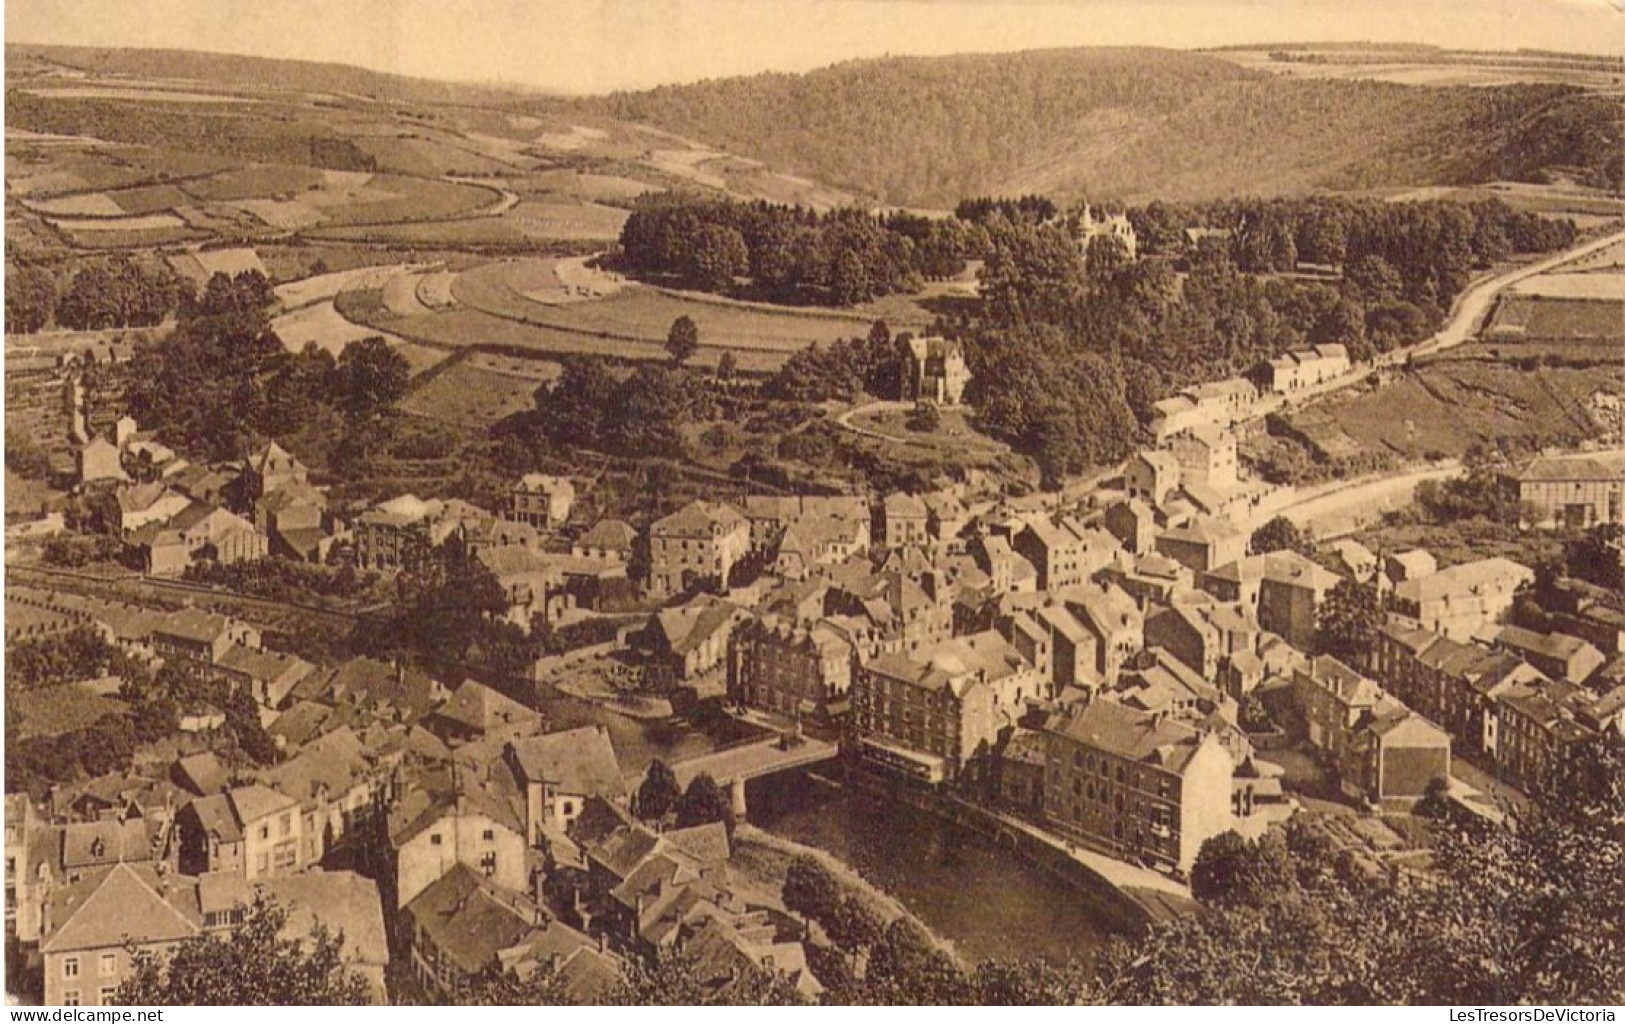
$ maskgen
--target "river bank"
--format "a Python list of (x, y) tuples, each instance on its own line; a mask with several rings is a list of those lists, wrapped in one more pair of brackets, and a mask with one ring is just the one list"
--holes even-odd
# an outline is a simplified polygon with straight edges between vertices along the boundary
[(1082, 847), (1019, 818), (946, 794), (896, 785), (894, 781), (859, 769), (847, 771), (846, 784), (885, 796), (988, 838), (1029, 864), (1073, 886), (1105, 899), (1116, 909), (1118, 927), (1131, 931), (1192, 912), (1196, 906), (1188, 887), (1158, 873)]
[[(908, 918), (932, 939), (933, 943), (962, 966), (971, 966), (950, 940), (940, 935), (898, 900), (865, 878), (852, 866), (825, 850), (772, 834), (742, 822), (735, 829), (731, 866), (743, 874), (758, 892), (780, 893), (790, 864), (797, 857), (806, 856), (818, 861), (851, 893), (856, 895), (879, 917), (888, 924), (899, 918)], [(782, 910), (782, 899), (775, 899), (774, 908)]]

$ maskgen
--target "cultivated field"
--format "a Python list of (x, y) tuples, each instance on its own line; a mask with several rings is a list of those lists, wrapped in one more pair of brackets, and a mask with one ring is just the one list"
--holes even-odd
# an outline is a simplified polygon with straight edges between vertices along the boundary
[(474, 425), (487, 426), (513, 414), (534, 407), (533, 394), (544, 382), (556, 378), (560, 369), (559, 364), (543, 360), (505, 357), (483, 353), (474, 353), (441, 370), (412, 391), (402, 404), (403, 410), (414, 415), (462, 426)]
[(1315, 437), (1348, 438), (1357, 448), (1341, 455), (1390, 452), (1406, 458), (1459, 457), (1471, 446), (1503, 439), (1529, 450), (1554, 445), (1572, 446), (1600, 434), (1603, 428), (1590, 410), (1596, 393), (1625, 394), (1625, 368), (1582, 368), (1543, 366), (1527, 369), (1490, 361), (1450, 359), (1426, 364), (1377, 390), (1334, 397), (1287, 417), (1293, 426)]

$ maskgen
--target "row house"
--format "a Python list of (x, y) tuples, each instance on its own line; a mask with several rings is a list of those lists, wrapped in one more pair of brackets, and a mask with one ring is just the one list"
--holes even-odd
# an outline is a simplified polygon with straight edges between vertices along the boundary
[(1198, 579), (1199, 586), (1220, 601), (1238, 603), (1255, 611), (1261, 628), (1282, 637), (1299, 650), (1309, 652), (1313, 650), (1316, 638), (1319, 609), (1326, 596), (1340, 582), (1340, 577), (1295, 551), (1279, 551), (1244, 558), (1201, 573)]
[(244, 622), (200, 609), (188, 608), (168, 614), (152, 629), (151, 642), (153, 653), (167, 665), (205, 674), (213, 673), (233, 646), (241, 646), (256, 650), (261, 648), (261, 637), (258, 630)]
[(1384, 808), (1408, 809), (1423, 797), (1433, 779), (1449, 779), (1450, 741), (1444, 730), (1411, 710), (1372, 681), (1330, 656), (1316, 657), (1308, 669), (1295, 670), (1292, 689), (1307, 722), (1309, 740), (1336, 773), (1345, 794)]
[(728, 699), (745, 706), (789, 716), (827, 720), (845, 712), (857, 655), (854, 646), (837, 626), (825, 621), (802, 625), (773, 616), (764, 616), (741, 625), (730, 638), (728, 660)]
[(1425, 628), (1457, 640), (1470, 640), (1491, 625), (1500, 622), (1512, 607), (1518, 588), (1534, 580), (1534, 570), (1502, 557), (1495, 557), (1454, 566), (1419, 578), (1398, 582), (1393, 591), (1394, 611), (1417, 621)]
[(914, 653), (888, 653), (861, 666), (853, 680), (851, 727), (864, 757), (889, 769), (935, 785), (980, 775), (980, 766), (1022, 714), (1028, 701), (1046, 693), (1049, 684), (997, 633), (992, 631), (948, 640)]
[(606, 726), (595, 725), (517, 738), (505, 743), (502, 755), (509, 767), (523, 801), (526, 832), (533, 847), (544, 850), (550, 841), (567, 833), (593, 799), (622, 802), (629, 796), (628, 787)]
[(586, 1004), (607, 993), (619, 982), (623, 970), (618, 960), (604, 952), (592, 939), (549, 914), (537, 901), (496, 884), (468, 866), (459, 864), (414, 896), (404, 907), (402, 915), (410, 970), (422, 989), (437, 1001), (454, 1002), (476, 988), (487, 977), (511, 973), (523, 979), (538, 970), (549, 970), (572, 997)]
[(1215, 680), (1220, 677), (1221, 667), (1237, 654), (1259, 651), (1262, 634), (1258, 622), (1242, 605), (1181, 603), (1158, 610), (1144, 621), (1144, 643), (1149, 648), (1160, 647), (1205, 679)]
[(677, 512), (654, 522), (649, 529), (650, 566), (649, 589), (651, 596), (663, 599), (682, 594), (698, 585), (726, 590), (732, 570), (749, 553), (751, 537), (750, 520), (727, 504), (697, 500)]
[(1252, 382), (1240, 377), (1188, 387), (1178, 394), (1154, 403), (1150, 427), (1153, 437), (1160, 443), (1184, 431), (1202, 427), (1227, 427), (1246, 417), (1259, 398), (1259, 390)]
[(1580, 719), (1588, 705), (1595, 701), (1594, 696), (1572, 684), (1547, 679), (1517, 683), (1498, 696), (1499, 737), (1496, 755), (1498, 765), (1514, 777), (1529, 785), (1544, 787), (1550, 784), (1579, 747), (1594, 740), (1598, 733)]
[(1493, 641), (1496, 647), (1513, 652), (1553, 679), (1576, 684), (1584, 683), (1607, 662), (1607, 657), (1598, 649), (1580, 638), (1560, 633), (1541, 633), (1515, 626), (1508, 625), (1500, 630)]
[(305, 744), (294, 757), (260, 774), (260, 781), (277, 793), (297, 800), (302, 821), (302, 863), (316, 865), (338, 851), (368, 848), (384, 820), (389, 800), (395, 760), (369, 750), (348, 726), (341, 726)]
[(947, 639), (954, 634), (954, 595), (943, 574), (932, 570), (914, 576), (901, 570), (891, 570), (834, 581), (825, 593), (824, 614), (840, 627), (857, 650), (861, 661), (889, 652), (916, 651)]
[(1041, 516), (1034, 519), (1012, 541), (1013, 549), (1026, 558), (1037, 571), (1037, 590), (1053, 590), (1083, 584), (1121, 555), (1123, 549), (1110, 534), (1100, 529), (1089, 527), (1070, 519), (1057, 523)]
[(181, 808), (176, 818), (179, 847), (179, 867), (183, 873), (196, 875), (224, 871), (240, 874), (249, 881), (299, 871), (320, 861), (323, 854), (320, 835), (306, 836), (307, 825), (320, 829), (326, 822), (318, 822), (301, 807), (299, 800), (258, 783), (195, 799)]
[(1105, 682), (1115, 678), (1125, 663), (1145, 645), (1145, 617), (1133, 598), (1117, 586), (1108, 584), (1078, 588), (1064, 593), (1064, 603), (1082, 628), (1092, 637), (1095, 659), (1091, 668), (1094, 681)]
[(1325, 344), (1291, 351), (1265, 362), (1259, 368), (1264, 387), (1270, 392), (1284, 394), (1321, 384), (1347, 373), (1352, 364), (1346, 347), (1340, 344)]
[(1142, 711), (1102, 696), (1053, 717), (1045, 727), (1043, 819), (1056, 830), (1123, 859), (1188, 873), (1205, 841), (1234, 827), (1232, 796), (1235, 763), (1217, 736), (1199, 731), (1163, 713)]
[(822, 567), (840, 565), (855, 557), (866, 554), (870, 545), (870, 522), (868, 513), (865, 509), (861, 518), (835, 513), (812, 512), (804, 513), (785, 528), (774, 550), (773, 572), (781, 578), (788, 580), (806, 580)]

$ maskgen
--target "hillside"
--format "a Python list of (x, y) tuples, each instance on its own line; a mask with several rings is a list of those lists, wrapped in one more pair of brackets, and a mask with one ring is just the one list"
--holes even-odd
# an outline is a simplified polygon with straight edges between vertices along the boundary
[(340, 64), (169, 49), (109, 48), (22, 44), (7, 44), (4, 51), (11, 75), (32, 69), (44, 71), (79, 70), (98, 76), (118, 75), (144, 79), (175, 79), (205, 82), (220, 86), (335, 94), (414, 103), (500, 103), (536, 93), (396, 75)]
[(1375, 82), (1282, 78), (1207, 55), (1147, 49), (1090, 49), (931, 58), (891, 58), (850, 62), (802, 75), (768, 74), (563, 103), (567, 108), (657, 126), (813, 179), (903, 205), (944, 207), (969, 194), (1028, 191), (1123, 200), (1212, 198), (1238, 194), (1284, 194), (1311, 190), (1474, 183), (1499, 178), (1533, 179), (1552, 166), (1580, 165), (1576, 176), (1593, 183), (1620, 181), (1621, 113), (1609, 98), (1554, 85), (1509, 85), (1490, 88), (1418, 87)]

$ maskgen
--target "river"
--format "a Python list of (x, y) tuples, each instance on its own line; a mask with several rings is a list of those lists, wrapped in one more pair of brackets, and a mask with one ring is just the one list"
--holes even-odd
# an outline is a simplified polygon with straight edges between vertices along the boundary
[[(824, 766), (815, 773), (795, 772), (750, 783), (750, 821), (767, 832), (823, 850), (843, 860), (870, 881), (899, 900), (969, 960), (1022, 957), (1088, 961), (1113, 932), (1114, 915), (1104, 899), (1066, 883), (1030, 865), (988, 839), (902, 803), (841, 785), (838, 766)], [(699, 726), (680, 721), (632, 719), (550, 687), (540, 687), (535, 703), (556, 729), (598, 724), (607, 727), (624, 771), (639, 772), (654, 758), (673, 760), (699, 754), (745, 734), (751, 728), (727, 716), (718, 716)]]
[(986, 838), (900, 802), (824, 779), (821, 774), (789, 774), (751, 784), (750, 820), (763, 830), (832, 853), (902, 903), (970, 960), (1042, 957), (1058, 963), (1072, 958), (1086, 963), (1113, 933), (1111, 909), (1104, 900), (1041, 871)]

